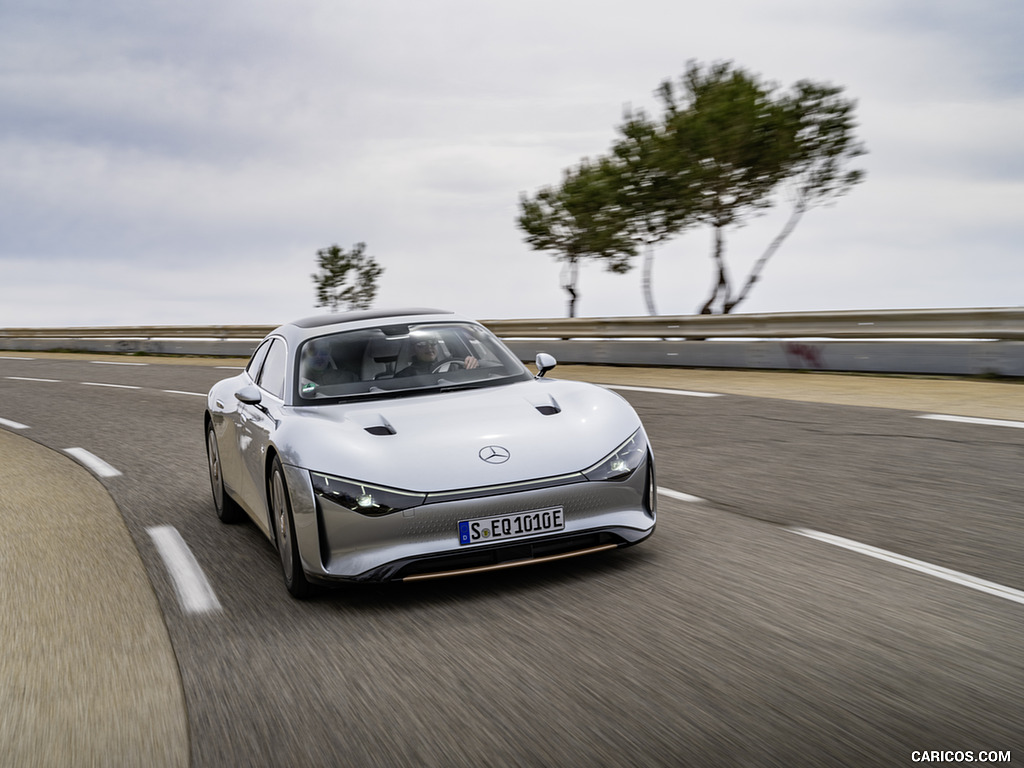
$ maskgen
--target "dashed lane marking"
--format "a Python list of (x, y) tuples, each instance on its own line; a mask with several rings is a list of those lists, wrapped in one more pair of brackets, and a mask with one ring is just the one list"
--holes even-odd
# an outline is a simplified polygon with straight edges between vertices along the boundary
[[(111, 383), (89, 382), (78, 382), (82, 385), (87, 386), (113, 388), (132, 390), (142, 390), (141, 386)], [(35, 382), (62, 383), (62, 380), (9, 376), (4, 378), (15, 380)], [(202, 393), (174, 390), (165, 390), (158, 390), (164, 393), (202, 397), (207, 397), (206, 393)]]
[(207, 613), (221, 610), (221, 606), (214, 591), (210, 585), (192, 552), (176, 528), (172, 526), (158, 526), (147, 529), (165, 565), (174, 585), (182, 609), (187, 613)]
[[(1024, 591), (1019, 590), (940, 566), (932, 564), (845, 538), (809, 529), (797, 527), (787, 527), (790, 532), (878, 559), (979, 591), (1018, 603), (1024, 604)], [(684, 502), (703, 502), (701, 498), (662, 487), (657, 488), (659, 494)]]
[(129, 366), (145, 366), (149, 365), (148, 363), (136, 362), (105, 361), (97, 361), (88, 361), (92, 364), (108, 365)]
[(657, 489), (658, 493), (673, 499), (680, 501), (692, 503), (698, 503), (706, 501), (699, 497), (669, 489), (668, 488), (658, 487)]
[(29, 426), (21, 423), (1, 418), (0, 419), (0, 426), (10, 429), (20, 430), (29, 429)]
[(86, 386), (91, 386), (113, 388), (137, 390), (142, 388), (138, 386), (119, 384), (90, 382), (82, 382), (80, 383)]
[(710, 398), (723, 396), (719, 393), (712, 393), (673, 389), (620, 385), (603, 385), (609, 389), (651, 393)]
[(955, 422), (979, 425), (1008, 427), (1017, 428), (1024, 428), (1024, 422), (1020, 421), (993, 419), (939, 414), (926, 414), (917, 416), (917, 418), (941, 421)]
[(882, 560), (1001, 598), (1024, 604), (1024, 592), (992, 582), (984, 580), (956, 571), (837, 536), (803, 528), (788, 528), (791, 532)]
[(120, 476), (122, 473), (114, 467), (88, 451), (79, 447), (64, 449), (64, 452), (74, 458), (99, 477), (111, 477)]

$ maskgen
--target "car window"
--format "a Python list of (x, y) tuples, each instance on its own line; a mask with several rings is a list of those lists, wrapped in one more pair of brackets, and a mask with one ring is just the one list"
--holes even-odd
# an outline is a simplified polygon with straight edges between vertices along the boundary
[(287, 356), (284, 342), (280, 339), (274, 339), (261, 370), (257, 382), (259, 386), (271, 394), (279, 398), (283, 398), (285, 382), (285, 373)]
[(393, 325), (327, 334), (309, 340), (299, 349), (296, 374), (299, 401), (305, 401), (366, 396), (379, 397), (440, 389), (489, 386), (530, 378), (530, 374), (504, 345), (482, 326), (468, 323), (425, 323), (408, 325)]
[(269, 350), (272, 340), (267, 340), (262, 343), (253, 354), (245, 369), (251, 378), (255, 379), (259, 372), (261, 366)]

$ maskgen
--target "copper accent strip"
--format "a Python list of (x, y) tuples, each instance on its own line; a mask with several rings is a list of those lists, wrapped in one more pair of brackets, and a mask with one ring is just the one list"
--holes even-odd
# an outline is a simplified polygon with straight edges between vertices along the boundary
[(526, 565), (555, 561), (617, 548), (619, 544), (607, 544), (570, 552), (493, 564), (494, 565), (482, 566), (424, 574), (417, 574), (405, 577), (401, 581), (413, 581), (426, 580), (459, 575), (465, 575), (506, 569)]

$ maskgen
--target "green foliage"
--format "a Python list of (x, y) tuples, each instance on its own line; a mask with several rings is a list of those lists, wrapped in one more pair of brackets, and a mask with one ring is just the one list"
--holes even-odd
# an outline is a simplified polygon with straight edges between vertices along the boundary
[(366, 244), (361, 242), (355, 244), (348, 254), (336, 244), (318, 251), (317, 255), (319, 272), (311, 275), (315, 285), (317, 297), (316, 307), (327, 307), (334, 313), (340, 306), (350, 310), (369, 308), (377, 294), (377, 282), (383, 271), (375, 259), (365, 253)]
[[(863, 171), (846, 169), (849, 162), (865, 152), (854, 136), (853, 101), (843, 98), (841, 88), (804, 80), (787, 93), (726, 61), (703, 67), (691, 61), (677, 84), (666, 80), (657, 91), (664, 112), (656, 121), (642, 112), (627, 114), (609, 155), (567, 173), (561, 189), (544, 189), (532, 201), (523, 196), (519, 224), (534, 249), (555, 251), (560, 259), (604, 258), (615, 272), (627, 271), (639, 241), (645, 244), (644, 289), (649, 312), (654, 313), (650, 276), (654, 245), (698, 224), (713, 228), (712, 257), (717, 272), (711, 293), (700, 312), (729, 312), (747, 296), (764, 267), (807, 210), (838, 199), (863, 179)], [(776, 204), (785, 190), (794, 205), (788, 221), (756, 262), (740, 291), (734, 295), (725, 259), (725, 230), (737, 227)]]
[(678, 173), (669, 143), (665, 139), (664, 132), (642, 112), (626, 114), (626, 123), (617, 128), (622, 137), (613, 144), (611, 160), (617, 192), (617, 203), (627, 218), (626, 227), (633, 239), (645, 242), (657, 242), (676, 234), (692, 222), (695, 210), (695, 188), (684, 174)]
[(806, 207), (831, 201), (847, 192), (865, 176), (862, 170), (843, 170), (847, 162), (866, 153), (863, 145), (854, 138), (855, 122), (853, 118), (854, 102), (841, 97), (842, 88), (800, 80), (796, 85), (791, 108), (798, 126), (796, 138), (798, 154), (792, 176), (796, 182), (798, 203)]
[(671, 172), (697, 193), (695, 219), (717, 228), (740, 224), (750, 215), (770, 205), (770, 195), (778, 183), (787, 177), (796, 158), (796, 123), (787, 101), (773, 99), (773, 89), (754, 76), (723, 62), (703, 69), (691, 62), (681, 81), (681, 93), (668, 80), (658, 89), (666, 108), (662, 134), (668, 146), (666, 156)]
[(585, 160), (577, 168), (566, 170), (561, 186), (542, 188), (533, 199), (521, 194), (518, 226), (526, 234), (525, 241), (536, 250), (552, 252), (563, 265), (562, 287), (569, 295), (569, 315), (574, 316), (578, 295), (578, 272), (580, 263), (587, 259), (602, 260), (609, 271), (620, 273), (628, 271), (636, 246), (626, 229), (627, 219), (617, 201), (617, 175), (610, 161), (602, 160), (595, 164)]

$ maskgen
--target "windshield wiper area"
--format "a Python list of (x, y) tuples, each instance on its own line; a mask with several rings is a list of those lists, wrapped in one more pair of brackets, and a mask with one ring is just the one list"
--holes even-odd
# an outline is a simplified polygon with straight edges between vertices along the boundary
[(469, 382), (456, 383), (444, 380), (439, 381), (439, 392), (448, 392), (488, 387), (499, 383), (502, 377), (492, 377), (492, 378), (476, 380)]

